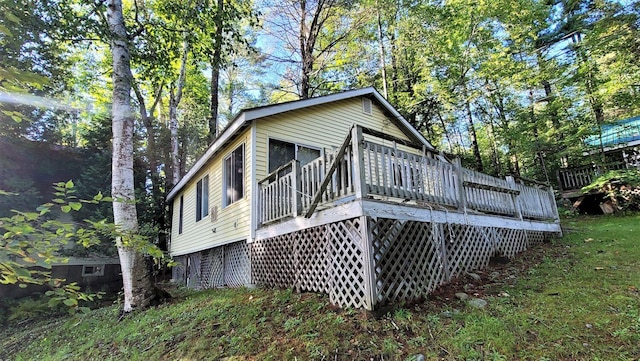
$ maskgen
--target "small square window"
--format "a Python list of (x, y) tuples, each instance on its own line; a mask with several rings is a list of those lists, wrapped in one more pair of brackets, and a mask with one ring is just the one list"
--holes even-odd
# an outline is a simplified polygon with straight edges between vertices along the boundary
[(105, 265), (83, 265), (82, 276), (103, 276), (104, 274), (104, 269)]

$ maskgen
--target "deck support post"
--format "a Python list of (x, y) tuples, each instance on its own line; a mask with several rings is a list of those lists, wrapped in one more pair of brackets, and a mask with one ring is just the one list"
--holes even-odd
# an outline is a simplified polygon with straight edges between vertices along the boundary
[(369, 216), (360, 216), (361, 228), (361, 235), (363, 244), (363, 257), (365, 285), (365, 299), (366, 309), (372, 311), (375, 307), (377, 299), (375, 271), (375, 260), (373, 246), (373, 236), (370, 231), (369, 220)]

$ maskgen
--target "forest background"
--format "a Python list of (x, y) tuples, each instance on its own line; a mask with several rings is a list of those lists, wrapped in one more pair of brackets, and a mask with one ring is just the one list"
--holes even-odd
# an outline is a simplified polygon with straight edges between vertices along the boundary
[[(465, 166), (494, 175), (512, 175), (551, 183), (559, 167), (607, 160), (584, 158), (586, 136), (598, 135), (603, 125), (638, 114), (640, 91), (640, 1), (597, 1), (479, 0), (426, 1), (378, 0), (192, 0), (177, 2), (168, 0), (124, 1), (121, 8), (127, 35), (119, 40), (110, 26), (112, 1), (38, 0), (0, 0), (0, 139), (3, 143), (3, 160), (22, 147), (44, 146), (76, 166), (72, 173), (78, 198), (111, 195), (114, 68), (110, 52), (121, 39), (129, 54), (133, 123), (134, 186), (140, 233), (149, 237), (161, 248), (165, 248), (169, 210), (164, 197), (236, 113), (243, 108), (322, 95), (359, 87), (374, 86), (439, 150), (462, 159)], [(0, 169), (1, 191), (21, 194), (20, 200), (0, 198), (0, 217), (19, 207), (32, 208), (50, 198), (27, 167)], [(90, 204), (74, 213), (76, 220), (112, 218), (111, 203)]]

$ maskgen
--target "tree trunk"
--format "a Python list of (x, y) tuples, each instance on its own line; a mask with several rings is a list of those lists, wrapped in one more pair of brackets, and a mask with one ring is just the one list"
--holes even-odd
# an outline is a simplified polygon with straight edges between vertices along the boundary
[[(124, 234), (135, 234), (138, 230), (137, 216), (135, 204), (133, 164), (133, 116), (130, 97), (131, 85), (130, 56), (128, 46), (127, 34), (123, 16), (121, 0), (107, 0), (107, 17), (111, 38), (111, 46), (113, 66), (113, 88), (112, 111), (113, 143), (112, 172), (112, 189), (114, 222)], [(118, 237), (116, 244), (120, 258), (124, 290), (124, 312), (129, 312), (136, 308), (143, 308), (148, 306), (153, 294), (153, 287), (144, 257), (134, 248), (124, 243), (122, 237)]]
[[(310, 97), (310, 77), (313, 66), (313, 46), (309, 46), (311, 39), (311, 33), (314, 31), (306, 26), (306, 1), (302, 0), (300, 3), (300, 13), (301, 15), (299, 33), (299, 42), (301, 61), (301, 74), (299, 90), (299, 95), (301, 99), (306, 99)], [(320, 9), (316, 10), (320, 12)]]
[(222, 62), (222, 44), (223, 22), (224, 0), (218, 0), (217, 3), (218, 6), (215, 21), (216, 30), (214, 36), (214, 47), (211, 61), (212, 75), (210, 84), (211, 92), (210, 110), (209, 129), (208, 139), (210, 143), (217, 138), (219, 130), (218, 119), (219, 95), (219, 84), (220, 70)]
[(388, 99), (388, 94), (386, 68), (385, 54), (384, 41), (382, 27), (382, 22), (380, 12), (380, 6), (377, 2), (376, 5), (377, 27), (378, 36), (379, 48), (380, 65), (381, 69), (381, 74), (383, 90), (384, 99)]
[(474, 124), (472, 114), (467, 88), (465, 83), (464, 89), (465, 93), (464, 95), (465, 97), (465, 107), (467, 115), (468, 125), (468, 129), (471, 140), (471, 145), (473, 153), (476, 163), (476, 170), (482, 173), (484, 169), (483, 167), (481, 155), (477, 139), (477, 135)]
[[(189, 45), (185, 38), (183, 41), (183, 45), (180, 70), (177, 84), (171, 87), (169, 105), (169, 122), (171, 151), (171, 185), (173, 186), (178, 183), (182, 175), (180, 164), (179, 151), (178, 126), (178, 107), (181, 100), (183, 90), (186, 80), (186, 72), (187, 60), (189, 49)], [(215, 129), (217, 129), (217, 123)]]

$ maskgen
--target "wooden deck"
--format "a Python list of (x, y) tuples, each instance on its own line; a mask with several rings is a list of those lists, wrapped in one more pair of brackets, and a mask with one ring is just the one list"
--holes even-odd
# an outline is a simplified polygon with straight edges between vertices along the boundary
[(354, 127), (339, 150), (332, 154), (328, 154), (302, 166), (295, 160), (272, 173), (259, 183), (259, 227), (264, 227), (286, 219), (302, 216), (309, 219), (316, 210), (330, 208), (345, 202), (360, 199), (378, 200), (401, 205), (412, 205), (420, 208), (439, 209), (466, 214), (484, 214), (511, 218), (558, 222), (558, 214), (552, 188), (538, 185), (526, 185), (509, 177), (501, 179), (461, 167), (459, 161), (449, 162), (414, 145), (388, 137), (362, 127)]
[(554, 235), (562, 234), (552, 188), (535, 185), (525, 185), (511, 178), (499, 179), (461, 167), (459, 161), (450, 162), (410, 143), (359, 127), (353, 127), (340, 149), (303, 166), (293, 161), (259, 182), (259, 225), (254, 242), (250, 246), (251, 279), (253, 283), (273, 287), (292, 287), (297, 290), (327, 293), (332, 303), (344, 307), (362, 307), (370, 310), (391, 302), (407, 301), (423, 297), (439, 286), (464, 273), (485, 267), (493, 255), (500, 254), (509, 257)]

